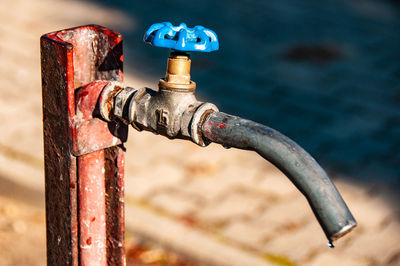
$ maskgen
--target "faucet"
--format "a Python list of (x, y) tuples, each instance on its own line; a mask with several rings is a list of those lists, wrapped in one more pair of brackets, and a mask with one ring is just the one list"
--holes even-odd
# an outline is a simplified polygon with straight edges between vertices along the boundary
[(191, 80), (190, 72), (191, 62), (188, 52), (211, 52), (219, 49), (219, 42), (215, 32), (202, 26), (188, 27), (183, 22), (177, 27), (168, 22), (154, 24), (147, 30), (144, 36), (144, 42), (157, 47), (171, 48), (171, 52), (168, 59), (165, 77), (160, 79), (158, 83), (158, 91), (147, 88), (135, 89), (113, 81), (104, 87), (99, 102), (100, 115), (107, 121), (115, 121), (119, 120), (131, 125), (139, 131), (146, 130), (172, 139), (176, 138), (190, 140), (203, 147), (208, 145), (212, 142), (228, 147), (254, 151), (273, 164), (285, 174), (306, 198), (323, 230), (329, 242), (329, 247), (334, 247), (332, 243), (352, 230), (357, 224), (347, 206), (335, 186), (321, 167), (305, 150), (292, 140), (275, 130), (267, 126), (235, 116), (220, 112), (214, 104), (201, 102), (196, 99), (195, 95), (196, 83)]

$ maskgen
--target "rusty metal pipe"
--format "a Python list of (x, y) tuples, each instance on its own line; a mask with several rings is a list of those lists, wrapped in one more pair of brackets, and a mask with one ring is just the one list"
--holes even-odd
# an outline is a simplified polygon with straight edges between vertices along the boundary
[(308, 201), (314, 213), (326, 235), (330, 243), (351, 231), (357, 224), (344, 201), (335, 186), (321, 167), (307, 152), (296, 143), (287, 137), (275, 130), (266, 126), (247, 120), (220, 112), (213, 112), (206, 117), (201, 127), (202, 136), (207, 140), (227, 146), (247, 150), (254, 150), (264, 158), (272, 163), (284, 173), (302, 193)]
[(106, 213), (105, 190), (105, 168), (104, 170), (105, 161), (104, 150), (99, 150), (94, 152), (78, 157), (78, 164), (79, 184), (78, 188), (79, 210), (79, 225), (80, 241), (79, 245), (80, 249), (80, 265), (84, 266), (97, 265), (107, 265), (106, 250), (107, 246), (106, 225)]

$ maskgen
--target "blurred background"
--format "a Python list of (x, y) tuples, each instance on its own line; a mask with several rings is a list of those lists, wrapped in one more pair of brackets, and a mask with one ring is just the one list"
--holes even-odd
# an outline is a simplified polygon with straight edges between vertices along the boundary
[(143, 31), (155, 22), (170, 21), (175, 25), (185, 21), (188, 25), (207, 25), (219, 35), (220, 51), (208, 54), (193, 53), (192, 77), (199, 84), (198, 91), (200, 97), (216, 103), (221, 110), (257, 121), (271, 126), (290, 136), (319, 159), (325, 167), (365, 180), (371, 178), (383, 178), (392, 185), (399, 186), (400, 145), (399, 140), (400, 62), (399, 4), (388, 1), (312, 1), (214, 1), (154, 1), (94, 1), (123, 11), (134, 19), (135, 28), (123, 31), (128, 67), (141, 76), (145, 75), (155, 81), (165, 70), (165, 60), (169, 53), (167, 49), (150, 47), (142, 42)]
[(124, 37), (124, 68), (126, 84), (133, 87), (156, 87), (159, 77), (164, 75), (169, 50), (148, 46), (142, 39), (147, 27), (156, 22), (169, 21), (176, 25), (183, 22), (191, 26), (202, 25), (216, 31), (220, 42), (220, 50), (212, 53), (192, 53), (192, 78), (197, 84), (198, 99), (215, 103), (221, 111), (251, 119), (277, 129), (297, 142), (318, 160), (338, 186), (359, 224), (355, 231), (337, 243), (337, 249), (328, 249), (322, 232), (302, 196), (281, 173), (254, 153), (222, 148), (215, 145), (202, 149), (191, 143), (172, 141), (144, 132), (138, 133), (131, 127), (127, 149), (127, 238), (131, 257), (128, 263), (167, 264), (231, 265), (236, 259), (246, 265), (331, 265), (400, 265), (400, 226), (399, 222), (400, 156), (400, 7), (399, 1), (355, 0), (306, 0), (258, 1), (252, 0), (196, 1), (122, 1), (3, 0), (0, 4), (0, 160), (0, 249), (0, 265), (45, 265), (44, 200), (39, 37), (45, 33), (65, 28), (94, 23), (109, 27), (122, 33)]

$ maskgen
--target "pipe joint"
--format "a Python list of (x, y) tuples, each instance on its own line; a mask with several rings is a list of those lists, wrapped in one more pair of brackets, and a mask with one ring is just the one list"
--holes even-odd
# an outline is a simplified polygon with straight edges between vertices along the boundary
[(100, 99), (100, 112), (103, 118), (108, 121), (117, 119), (122, 121), (126, 124), (131, 124), (136, 130), (145, 130), (150, 131), (156, 134), (160, 134), (172, 139), (174, 138), (189, 139), (201, 146), (205, 146), (210, 143), (202, 139), (201, 128), (205, 115), (219, 110), (214, 104), (200, 102), (196, 98), (193, 90), (180, 90), (160, 87), (158, 91), (147, 88), (136, 89), (129, 87), (123, 88), (120, 83), (109, 83), (103, 90)]

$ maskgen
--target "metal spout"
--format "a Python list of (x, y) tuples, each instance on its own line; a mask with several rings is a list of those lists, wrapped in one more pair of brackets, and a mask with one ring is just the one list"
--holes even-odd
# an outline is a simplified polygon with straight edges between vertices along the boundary
[(221, 144), (225, 146), (233, 147), (246, 150), (254, 150), (264, 158), (272, 163), (284, 173), (302, 193), (308, 201), (316, 217), (330, 242), (336, 240), (351, 231), (357, 224), (344, 201), (335, 186), (321, 167), (307, 152), (292, 140), (275, 130), (263, 125), (247, 120), (220, 112), (212, 112), (205, 117), (203, 122), (199, 129), (203, 138), (209, 141)]

